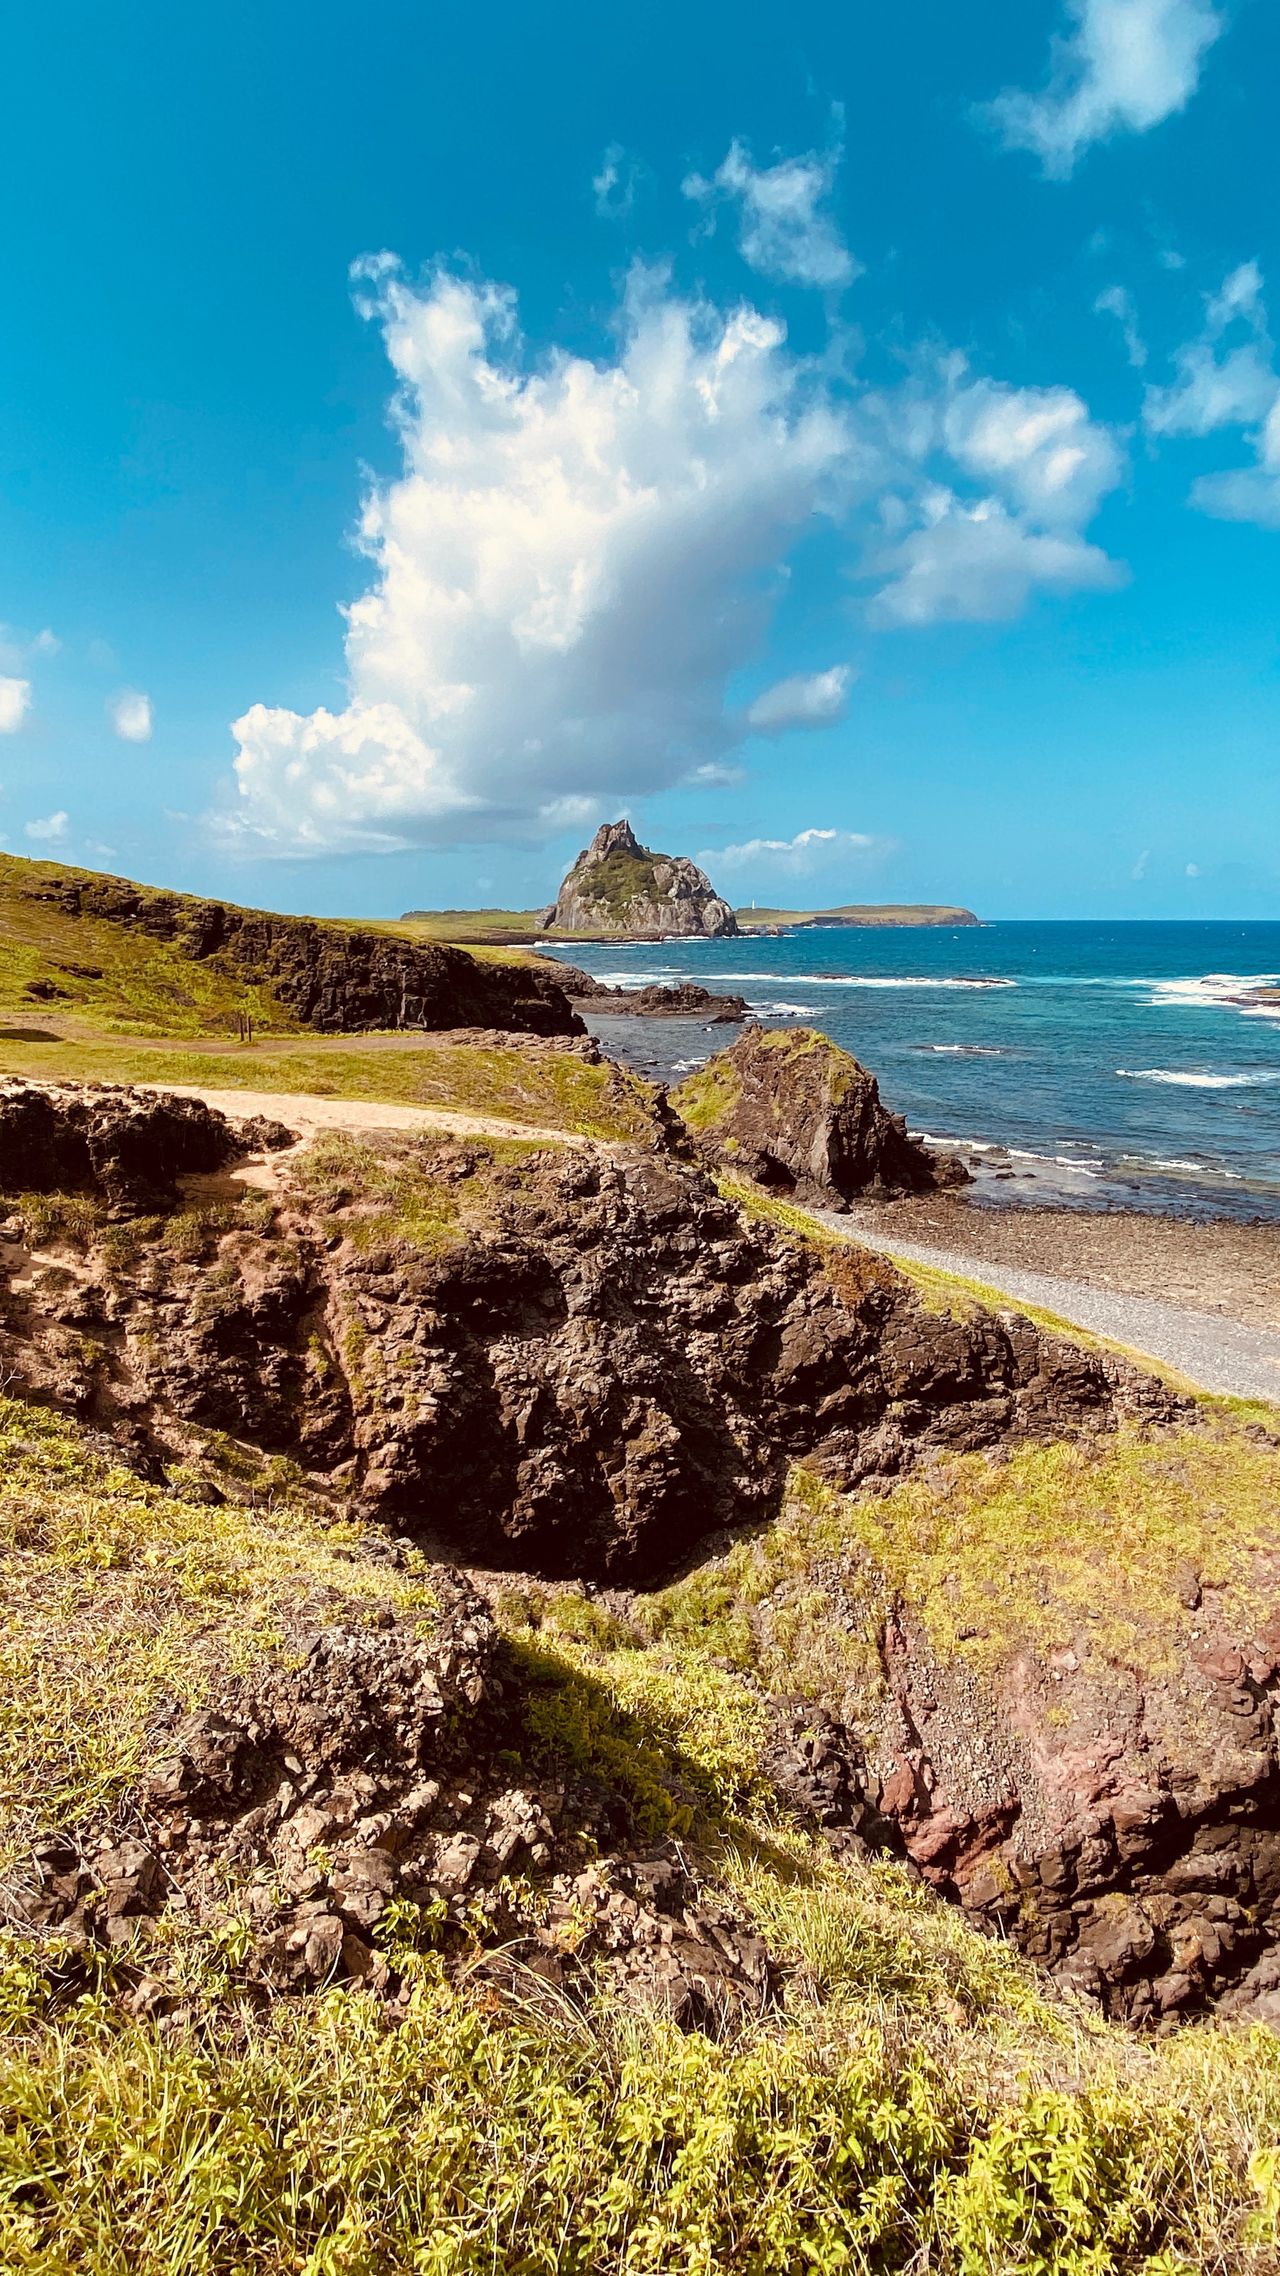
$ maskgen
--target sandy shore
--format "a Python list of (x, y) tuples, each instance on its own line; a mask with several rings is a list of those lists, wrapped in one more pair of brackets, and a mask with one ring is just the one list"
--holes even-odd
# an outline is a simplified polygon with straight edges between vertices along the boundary
[(844, 1222), (855, 1233), (860, 1224), (881, 1238), (951, 1251), (965, 1258), (979, 1277), (981, 1265), (1047, 1274), (1097, 1289), (1181, 1307), (1260, 1329), (1280, 1330), (1280, 1223), (1196, 1222), (1137, 1213), (983, 1207), (964, 1195), (946, 1194), (854, 1211)]

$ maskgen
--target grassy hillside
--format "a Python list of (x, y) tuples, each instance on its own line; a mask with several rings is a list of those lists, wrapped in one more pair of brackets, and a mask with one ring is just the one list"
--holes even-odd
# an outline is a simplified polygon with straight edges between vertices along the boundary
[[(675, 2271), (944, 2270), (963, 2276), (1267, 2275), (1280, 2213), (1280, 2041), (1213, 2025), (1145, 2044), (1039, 1988), (1029, 1970), (884, 1861), (837, 1863), (772, 1800), (760, 1753), (764, 1721), (734, 1635), (766, 1594), (804, 1609), (806, 1569), (840, 1529), (839, 1506), (802, 1500), (781, 1524), (713, 1572), (646, 1600), (643, 1623), (621, 1620), (574, 1591), (512, 1586), (496, 1603), (516, 1648), (537, 1668), (538, 1728), (569, 1771), (630, 1789), (755, 1923), (790, 1969), (785, 2005), (717, 2040), (599, 1997), (572, 2006), (533, 1979), (505, 1993), (389, 1922), (386, 1943), (405, 1986), (393, 2010), (357, 1986), (251, 2003), (240, 1979), (244, 1891), (229, 1880), (222, 1923), (170, 1933), (185, 1995), (158, 2025), (128, 1943), (103, 1951), (93, 1969), (9, 1931), (0, 1950), (0, 2266), (52, 2276), (374, 2275), (673, 2276)], [(67, 1426), (8, 1399), (0, 1403), (0, 1533), (12, 1582), (0, 1654), (6, 1704), (0, 1776), (10, 1858), (43, 1827), (121, 1803), (150, 1756), (149, 1723), (161, 1699), (198, 1703), (218, 1669), (287, 1655), (301, 1621), (428, 1614), (430, 1569), (390, 1565), (355, 1527), (321, 1527), (285, 1477), (249, 1479), (216, 1510), (113, 1469)]]
[[(74, 1080), (199, 1084), (218, 1089), (279, 1091), (417, 1104), (494, 1115), (606, 1138), (644, 1138), (650, 1130), (650, 1087), (620, 1069), (587, 1066), (576, 1054), (517, 1042), (484, 1049), (413, 1032), (322, 1037), (302, 1025), (266, 986), (254, 985), (218, 955), (199, 960), (137, 926), (69, 910), (43, 892), (94, 874), (0, 855), (0, 1074)], [(349, 927), (335, 920), (326, 932), (361, 930), (413, 937), (412, 926)], [(256, 1038), (250, 1047), (238, 1041), (240, 1020), (251, 1016)], [(481, 949), (478, 957), (508, 961), (507, 951)]]
[(268, 989), (251, 986), (216, 960), (194, 961), (174, 944), (128, 926), (70, 911), (39, 895), (43, 883), (92, 876), (60, 865), (0, 854), (0, 1040), (30, 1040), (21, 1031), (52, 1029), (53, 1033), (191, 1037), (236, 1034), (238, 1014), (252, 1014), (256, 1026), (276, 1034), (298, 1032), (298, 1025)]

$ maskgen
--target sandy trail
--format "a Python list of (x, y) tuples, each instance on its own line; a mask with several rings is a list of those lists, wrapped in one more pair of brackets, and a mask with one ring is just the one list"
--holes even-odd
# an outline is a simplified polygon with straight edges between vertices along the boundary
[(214, 1088), (199, 1085), (135, 1082), (136, 1089), (201, 1100), (235, 1122), (259, 1115), (281, 1122), (304, 1139), (321, 1130), (428, 1132), (445, 1136), (511, 1139), (582, 1148), (600, 1143), (563, 1130), (497, 1117), (405, 1103), (328, 1098), (314, 1094)]

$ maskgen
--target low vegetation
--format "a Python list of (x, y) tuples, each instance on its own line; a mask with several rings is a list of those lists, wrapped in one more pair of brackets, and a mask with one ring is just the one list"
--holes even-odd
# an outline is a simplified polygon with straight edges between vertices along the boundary
[[(674, 2276), (674, 2271), (949, 2270), (957, 2276), (1268, 2275), (1280, 2211), (1280, 2043), (1214, 2025), (1146, 2044), (1039, 1990), (1029, 1970), (886, 1863), (838, 1864), (782, 1816), (759, 1771), (759, 1690), (721, 1651), (741, 1576), (720, 1568), (721, 1621), (696, 1613), (692, 1582), (652, 1600), (649, 1636), (575, 1592), (512, 1588), (499, 1608), (524, 1659), (530, 1744), (633, 1785), (755, 1919), (791, 1972), (785, 2006), (713, 2039), (599, 1998), (573, 2006), (532, 1979), (503, 1996), (429, 1950), (395, 1952), (406, 1990), (395, 2011), (356, 1987), (250, 2006), (237, 1982), (234, 1889), (223, 1934), (186, 1934), (186, 2000), (161, 2026), (132, 2012), (128, 1954), (87, 1977), (12, 1934), (0, 1953), (0, 2266), (50, 2276), (399, 2276), (564, 2276)], [(318, 1523), (290, 1498), (206, 1507), (145, 1485), (89, 1452), (72, 1427), (6, 1400), (0, 1408), (0, 1503), (12, 1589), (4, 1635), (4, 1798), (18, 1839), (39, 1819), (68, 1821), (127, 1792), (160, 1697), (198, 1698), (214, 1667), (288, 1651), (299, 1622), (377, 1599), (409, 1615), (429, 1604), (429, 1574), (376, 1561), (353, 1528)], [(792, 1524), (835, 1525), (835, 1512), (800, 1498)]]
[(652, 1136), (655, 1092), (644, 1080), (608, 1063), (594, 1065), (571, 1050), (444, 1041), (428, 1036), (367, 1036), (330, 1045), (311, 1036), (294, 1042), (272, 1039), (251, 1047), (196, 1050), (173, 1044), (51, 1038), (39, 1044), (0, 1034), (0, 1074), (77, 1081), (194, 1085), (213, 1090), (252, 1091), (408, 1104), (503, 1118), (604, 1140), (644, 1142)]
[(299, 1025), (267, 987), (252, 984), (214, 959), (200, 961), (183, 954), (178, 946), (138, 928), (73, 911), (39, 895), (40, 882), (82, 875), (57, 865), (0, 854), (0, 1050), (32, 1054), (32, 1063), (20, 1070), (32, 1073), (66, 1033), (187, 1038), (237, 1033), (238, 1020), (252, 1018), (257, 1029), (277, 1034), (298, 1033)]

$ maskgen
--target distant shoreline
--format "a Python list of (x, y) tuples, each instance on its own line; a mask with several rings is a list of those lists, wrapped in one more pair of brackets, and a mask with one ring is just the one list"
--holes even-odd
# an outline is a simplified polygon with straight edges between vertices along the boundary
[[(421, 936), (462, 946), (519, 947), (633, 943), (641, 946), (701, 937), (657, 931), (582, 931), (550, 930), (539, 924), (539, 911), (416, 909), (405, 912), (398, 925), (415, 928)], [(971, 910), (945, 905), (849, 905), (819, 910), (740, 908), (735, 912), (740, 936), (814, 930), (855, 930), (980, 928), (986, 922)]]

